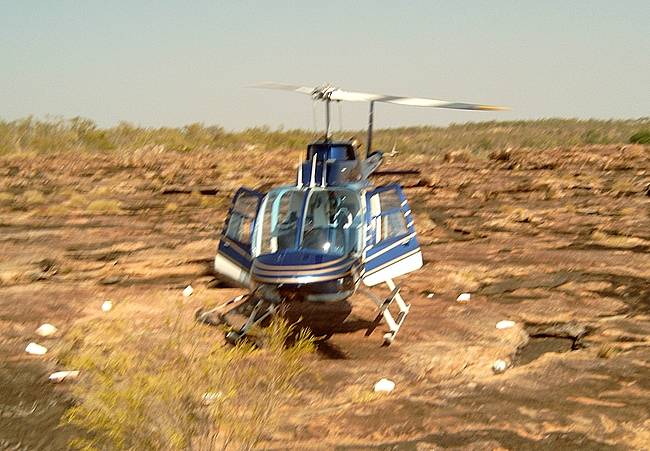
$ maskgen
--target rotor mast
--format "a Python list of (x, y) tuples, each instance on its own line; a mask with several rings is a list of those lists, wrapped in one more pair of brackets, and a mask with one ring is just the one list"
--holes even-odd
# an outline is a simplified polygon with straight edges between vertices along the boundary
[(370, 104), (369, 111), (369, 118), (367, 134), (366, 157), (367, 158), (369, 157), (371, 152), (372, 136), (374, 121), (374, 99), (368, 103)]
[(325, 133), (325, 140), (329, 141), (330, 137), (331, 117), (330, 108), (330, 104), (332, 100), (341, 101), (336, 99), (332, 99), (332, 94), (339, 89), (329, 84), (324, 84), (323, 86), (317, 87), (312, 90), (311, 95), (312, 99), (317, 100), (324, 100), (326, 105)]

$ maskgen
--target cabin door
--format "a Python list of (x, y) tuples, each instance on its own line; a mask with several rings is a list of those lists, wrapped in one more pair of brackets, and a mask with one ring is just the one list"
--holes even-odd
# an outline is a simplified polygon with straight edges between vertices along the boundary
[(365, 274), (363, 280), (366, 285), (371, 286), (418, 269), (422, 266), (422, 256), (416, 236), (412, 214), (402, 189), (397, 185), (389, 185), (367, 193), (366, 230), (366, 243), (364, 255)]
[(260, 205), (264, 197), (261, 193), (244, 188), (240, 188), (234, 198), (229, 210), (219, 244), (217, 255), (215, 259), (215, 270), (230, 280), (240, 285), (248, 287), (250, 280), (249, 272), (251, 267), (251, 243), (253, 231)]

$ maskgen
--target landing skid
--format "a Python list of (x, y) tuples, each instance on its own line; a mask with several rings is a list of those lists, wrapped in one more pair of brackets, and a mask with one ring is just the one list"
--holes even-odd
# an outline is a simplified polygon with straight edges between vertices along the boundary
[[(365, 336), (370, 336), (380, 323), (382, 318), (384, 318), (389, 327), (389, 331), (383, 335), (384, 341), (383, 346), (389, 346), (393, 341), (410, 309), (410, 304), (406, 304), (399, 292), (401, 285), (395, 285), (392, 279), (387, 279), (386, 284), (391, 291), (387, 298), (383, 300), (374, 294), (364, 290), (359, 290), (359, 292), (371, 298), (379, 306), (379, 312), (372, 325), (367, 330)], [(394, 301), (399, 309), (396, 320), (393, 316), (389, 308)]]
[[(254, 305), (244, 325), (238, 329), (229, 331), (226, 335), (227, 342), (234, 343), (240, 340), (248, 334), (251, 328), (261, 323), (270, 316), (278, 313), (278, 304), (258, 297), (255, 290), (244, 295), (239, 296), (217, 307), (207, 311), (199, 310), (196, 315), (197, 320), (210, 324), (219, 324), (228, 323), (224, 318), (228, 314), (250, 300), (254, 301)], [(373, 293), (361, 289), (357, 291), (371, 298), (378, 305), (379, 313), (366, 331), (365, 336), (370, 336), (384, 318), (390, 330), (383, 337), (384, 341), (382, 346), (389, 346), (394, 340), (404, 321), (410, 309), (410, 304), (405, 303), (399, 292), (402, 285), (396, 285), (389, 279), (385, 281), (391, 292), (384, 300)], [(395, 318), (389, 308), (394, 305), (399, 309)], [(213, 314), (218, 314), (219, 321), (212, 320)], [(227, 307), (227, 311), (223, 311)]]
[[(275, 303), (270, 303), (264, 310), (264, 304), (269, 302), (263, 299), (259, 299), (253, 308), (244, 325), (237, 330), (233, 330), (228, 332), (225, 337), (227, 341), (234, 344), (245, 336), (251, 328), (260, 323), (270, 316), (276, 313), (277, 307)], [(226, 323), (223, 317), (251, 299), (256, 300), (256, 290), (243, 295), (239, 296), (215, 308), (206, 311), (200, 310), (195, 314), (198, 321), (214, 325)], [(217, 313), (219, 320), (215, 322), (211, 317)], [(227, 311), (223, 311), (226, 307), (230, 307)]]
[(219, 324), (219, 322), (215, 322), (212, 318), (213, 314), (219, 313), (220, 317), (221, 318), (224, 316), (218, 312), (220, 312), (225, 308), (232, 305), (230, 310), (234, 309), (237, 305), (242, 303), (249, 298), (255, 293), (251, 292), (244, 295), (237, 296), (237, 297), (217, 307), (207, 310), (200, 309), (196, 312), (195, 316), (197, 321), (213, 325)]

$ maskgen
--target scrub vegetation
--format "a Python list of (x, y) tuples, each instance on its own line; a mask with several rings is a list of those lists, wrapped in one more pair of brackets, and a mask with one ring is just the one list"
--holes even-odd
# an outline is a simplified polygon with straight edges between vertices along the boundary
[[(278, 323), (257, 332), (259, 347), (226, 345), (222, 328), (196, 323), (195, 312), (228, 302), (245, 291), (221, 285), (210, 269), (231, 198), (242, 184), (262, 192), (293, 181), (306, 142), (318, 137), (313, 133), (258, 128), (235, 134), (201, 124), (179, 128), (146, 129), (125, 124), (105, 130), (83, 119), (41, 121), (29, 118), (0, 125), (0, 451), (64, 450), (72, 440), (78, 450), (241, 450), (461, 449), (602, 450), (647, 449), (650, 438), (650, 341), (650, 145), (644, 144), (649, 119), (618, 121), (543, 120), (519, 122), (492, 122), (378, 130), (374, 147), (390, 154), (374, 184), (400, 183), (407, 193), (424, 258), (424, 267), (398, 282), (412, 309), (396, 344), (381, 348), (383, 323), (367, 338), (366, 329), (378, 312), (364, 296), (341, 304), (294, 304), (284, 317), (313, 324), (318, 351), (306, 337), (286, 341), (288, 326)], [(63, 370), (80, 372), (58, 384), (49, 383), (47, 376)], [(396, 384), (391, 393), (375, 393), (376, 383), (385, 377)], [(35, 333), (45, 321), (60, 331), (47, 338)], [(24, 352), (31, 341), (49, 349), (44, 356)], [(494, 374), (496, 359), (508, 363), (505, 372)], [(195, 293), (186, 298), (179, 293), (191, 283)], [(98, 307), (110, 299), (114, 307), (107, 313)], [(468, 303), (457, 302), (461, 293), (472, 294)], [(515, 324), (505, 329), (494, 327), (504, 320)], [(363, 132), (342, 135), (365, 137)]]
[(306, 359), (314, 349), (313, 338), (305, 331), (294, 334), (291, 326), (281, 319), (276, 319), (269, 327), (257, 330), (257, 341), (263, 343), (260, 347), (245, 342), (234, 346), (225, 346), (219, 338), (224, 334), (221, 330), (197, 323), (183, 314), (182, 305), (175, 305), (166, 321), (157, 321), (132, 313), (127, 302), (119, 305), (106, 317), (89, 322), (69, 335), (68, 346), (59, 356), (59, 362), (81, 370), (81, 377), (73, 389), (75, 404), (65, 415), (63, 424), (74, 425), (80, 432), (71, 445), (74, 450), (203, 450), (253, 450), (263, 437), (274, 430), (276, 413), (298, 394), (296, 383), (299, 377), (308, 367)]
[[(196, 123), (176, 128), (169, 127), (151, 128), (135, 126), (124, 122), (112, 128), (100, 128), (92, 120), (83, 118), (39, 120), (32, 116), (8, 122), (0, 119), (0, 154), (30, 153), (45, 154), (83, 151), (103, 153), (146, 150), (187, 152), (196, 151), (226, 151), (247, 150), (253, 154), (277, 148), (302, 150), (308, 142), (320, 136), (316, 132), (301, 130), (272, 129), (268, 127), (253, 127), (240, 132), (229, 132), (219, 126)], [(477, 157), (486, 156), (492, 151), (510, 148), (527, 148), (542, 149), (564, 146), (635, 143), (644, 144), (650, 142), (650, 118), (619, 120), (586, 120), (553, 118), (527, 121), (494, 121), (453, 124), (446, 127), (424, 126), (376, 130), (374, 148), (409, 153), (439, 155), (449, 151), (464, 150)], [(365, 139), (365, 130), (340, 132), (344, 138)]]

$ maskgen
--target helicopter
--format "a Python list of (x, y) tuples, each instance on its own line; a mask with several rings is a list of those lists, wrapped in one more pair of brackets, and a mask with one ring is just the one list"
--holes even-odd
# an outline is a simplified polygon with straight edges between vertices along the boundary
[[(221, 278), (251, 291), (214, 309), (196, 314), (202, 320), (220, 309), (250, 300), (253, 307), (244, 325), (227, 333), (226, 339), (234, 343), (245, 336), (253, 326), (276, 314), (282, 303), (333, 303), (347, 299), (357, 292), (368, 296), (377, 305), (377, 316), (365, 332), (368, 337), (384, 318), (388, 330), (383, 337), (383, 346), (391, 345), (411, 308), (400, 295), (400, 287), (392, 280), (421, 268), (424, 262), (418, 242), (412, 213), (402, 188), (397, 184), (375, 187), (369, 178), (382, 163), (383, 153), (371, 149), (375, 101), (405, 105), (468, 110), (500, 110), (506, 108), (476, 104), (344, 91), (328, 83), (314, 88), (274, 83), (256, 83), (248, 87), (293, 91), (309, 95), (315, 100), (325, 102), (326, 122), (324, 138), (308, 144), (305, 159), (298, 166), (294, 184), (273, 188), (266, 194), (242, 187), (237, 191), (227, 214), (214, 261), (214, 270)], [(370, 104), (365, 158), (361, 159), (356, 141), (334, 141), (330, 134), (330, 103), (342, 101), (362, 101)], [(391, 293), (383, 299), (360, 286), (370, 287), (385, 283)]]

